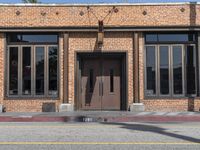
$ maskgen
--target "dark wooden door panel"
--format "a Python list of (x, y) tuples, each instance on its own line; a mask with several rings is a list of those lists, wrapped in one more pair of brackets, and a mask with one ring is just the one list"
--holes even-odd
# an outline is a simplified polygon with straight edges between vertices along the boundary
[(120, 65), (120, 60), (118, 59), (114, 59), (114, 58), (112, 59), (103, 59), (103, 63), (102, 61), (103, 67), (103, 71), (102, 76), (103, 86), (102, 103), (102, 109), (105, 110), (120, 110), (121, 88), (120, 90), (121, 85), (120, 76), (121, 76), (120, 74), (121, 70)]
[(88, 110), (120, 110), (121, 96), (121, 63), (120, 59), (114, 58), (109, 58), (111, 57), (105, 58), (100, 57), (96, 58), (85, 58), (82, 62), (81, 84), (82, 88), (81, 93), (81, 109)]
[(99, 83), (101, 76), (100, 63), (99, 59), (94, 59), (90, 58), (88, 59), (83, 61), (83, 66), (81, 78), (82, 80), (82, 109), (91, 109), (100, 110), (101, 108), (101, 98), (99, 88), (100, 83)]

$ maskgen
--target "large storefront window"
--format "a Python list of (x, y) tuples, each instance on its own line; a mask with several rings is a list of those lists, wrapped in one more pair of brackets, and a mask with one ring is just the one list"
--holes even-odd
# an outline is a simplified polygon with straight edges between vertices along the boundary
[[(48, 44), (33, 43), (26, 45), (22, 43), (18, 43), (14, 42), (16, 43), (8, 42), (8, 62), (9, 67), (8, 72), (9, 76), (8, 85), (8, 93), (7, 91), (8, 96), (28, 96), (57, 97), (58, 95), (58, 46), (53, 43), (51, 45), (50, 41)], [(31, 35), (26, 35), (31, 39), (37, 39), (37, 35)], [(57, 43), (57, 39), (53, 41)]]
[(196, 91), (196, 50), (194, 42), (195, 36), (194, 34), (146, 34), (145, 39), (146, 44), (145, 45), (146, 62), (145, 75), (145, 96), (150, 97), (148, 96), (159, 97), (166, 97), (189, 96), (195, 96), (197, 92)]

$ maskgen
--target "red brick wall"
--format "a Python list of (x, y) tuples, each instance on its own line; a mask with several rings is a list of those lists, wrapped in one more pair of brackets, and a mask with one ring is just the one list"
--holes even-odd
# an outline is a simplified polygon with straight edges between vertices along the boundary
[[(96, 16), (96, 17), (91, 13), (90, 12), (88, 17), (87, 6), (70, 6), (66, 7), (62, 6), (48, 6), (14, 6), (1, 6), (0, 9), (1, 17), (0, 22), (0, 26), (5, 27), (47, 27), (54, 26), (52, 27), (70, 26), (74, 27), (75, 26), (92, 26), (97, 25), (98, 22), (96, 18), (101, 19), (105, 17), (112, 8), (112, 6), (91, 6), (91, 9)], [(108, 16), (104, 21), (105, 25), (114, 26), (171, 26), (180, 25), (178, 26), (190, 25), (190, 6), (187, 4), (175, 5), (166, 4), (164, 5), (138, 5), (116, 6), (118, 13), (112, 13), (111, 17)], [(85, 14), (81, 16), (80, 14), (81, 10)], [(21, 13), (18, 16), (16, 13), (17, 11)], [(197, 19), (199, 24), (200, 19), (197, 17)], [(147, 13), (144, 16), (144, 10)], [(198, 10), (197, 16), (200, 14)], [(199, 4), (196, 9), (199, 9)], [(184, 9), (184, 12), (180, 11)]]
[[(0, 28), (6, 28), (13, 27), (17, 28), (30, 27), (69, 27), (86, 27), (97, 26), (98, 21), (92, 13), (88, 15), (86, 6), (12, 6), (14, 5), (6, 6), (0, 6)], [(191, 13), (195, 13), (194, 11), (191, 12), (189, 4), (178, 4), (180, 5), (172, 4), (161, 5), (140, 5), (116, 6), (118, 13), (114, 13), (106, 18), (104, 21), (105, 26), (117, 27), (121, 26), (125, 27), (126, 26), (132, 27), (139, 26), (145, 27), (150, 26), (189, 26), (191, 22)], [(4, 77), (5, 67), (5, 61), (4, 57), (5, 53), (4, 34), (0, 32), (0, 104), (5, 104), (7, 111), (21, 112), (26, 111), (32, 112), (36, 111), (37, 112), (42, 110), (43, 103), (52, 102), (56, 104), (56, 109), (63, 100), (63, 47), (63, 38), (60, 38), (59, 45), (60, 52), (59, 53), (60, 72), (59, 77), (59, 97), (57, 100), (47, 99), (28, 99), (26, 100), (18, 99), (7, 100), (4, 94), (5, 89), (4, 84), (6, 78)], [(199, 111), (200, 105), (200, 99), (195, 99), (194, 104), (193, 104), (186, 99), (145, 99), (144, 94), (144, 41), (143, 36), (140, 32), (139, 37), (139, 75), (140, 85), (139, 89), (140, 101), (144, 103), (147, 111), (186, 111), (194, 105), (194, 110)], [(133, 101), (134, 94), (133, 91), (133, 79), (134, 75), (133, 64), (133, 32), (106, 32), (102, 49), (103, 52), (115, 52), (122, 51), (128, 53), (128, 98), (127, 100), (130, 105)], [(95, 46), (97, 33), (93, 32), (71, 32), (69, 35), (69, 60), (68, 64), (69, 70), (69, 86), (68, 90), (69, 94), (69, 102), (75, 104), (75, 85), (74, 80), (75, 56), (75, 52), (81, 52), (83, 51), (92, 52), (96, 50)], [(92, 11), (99, 19), (103, 19), (112, 8), (112, 6), (91, 6)], [(195, 19), (196, 25), (200, 25), (200, 5), (196, 5), (196, 21)], [(81, 10), (85, 15), (80, 15)], [(16, 15), (18, 11), (20, 15)], [(147, 15), (143, 15), (145, 11)]]
[[(133, 66), (132, 62), (133, 62), (132, 58), (133, 40), (133, 36), (132, 32), (106, 32), (105, 34), (104, 43), (102, 49), (103, 52), (127, 52), (128, 54), (128, 99), (129, 103), (132, 103), (133, 99), (133, 70)], [(69, 38), (69, 101), (73, 103), (75, 98), (74, 93), (74, 83), (74, 71), (75, 63), (74, 65), (75, 59), (74, 61), (75, 56), (75, 52), (91, 52), (95, 51), (96, 39), (97, 33), (70, 33)]]
[(2, 33), (0, 33), (0, 104), (3, 104), (4, 103), (3, 98), (4, 100), (4, 78), (5, 80), (4, 76), (4, 72), (5, 68), (4, 69), (5, 62), (4, 58), (5, 52), (5, 35)]

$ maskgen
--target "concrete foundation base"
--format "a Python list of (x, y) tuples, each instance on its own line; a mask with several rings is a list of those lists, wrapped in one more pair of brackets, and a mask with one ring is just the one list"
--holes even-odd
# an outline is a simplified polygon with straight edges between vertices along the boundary
[(61, 104), (59, 107), (59, 112), (69, 112), (74, 111), (74, 105), (72, 104), (67, 103), (65, 104)]
[(0, 104), (0, 113), (4, 112), (3, 111), (3, 105)]
[(130, 104), (130, 111), (133, 112), (138, 112), (145, 111), (145, 107), (143, 103), (132, 103), (134, 104)]

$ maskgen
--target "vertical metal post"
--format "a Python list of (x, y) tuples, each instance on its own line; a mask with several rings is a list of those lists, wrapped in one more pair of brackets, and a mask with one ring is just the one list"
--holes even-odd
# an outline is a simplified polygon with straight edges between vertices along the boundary
[(139, 103), (139, 34), (138, 32), (134, 32), (133, 39), (134, 42), (133, 45), (134, 43), (133, 48), (133, 68), (134, 72), (133, 77), (133, 87), (134, 99), (134, 103)]
[(200, 64), (199, 66), (200, 60), (200, 55), (199, 57), (200, 53), (200, 33), (199, 31), (196, 39), (197, 40), (196, 53), (196, 61), (197, 67), (196, 65), (197, 71), (196, 72), (197, 86), (196, 85), (197, 89), (197, 96), (200, 96), (200, 81), (199, 77), (200, 73)]
[(69, 60), (68, 56), (68, 52), (69, 38), (69, 33), (64, 33), (63, 36), (63, 52), (64, 50), (63, 55), (63, 67), (64, 71), (63, 78), (63, 103), (68, 103), (68, 85), (69, 87), (68, 82), (68, 58)]

